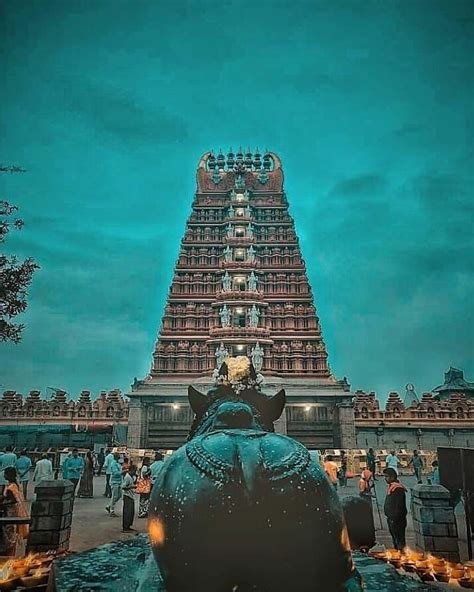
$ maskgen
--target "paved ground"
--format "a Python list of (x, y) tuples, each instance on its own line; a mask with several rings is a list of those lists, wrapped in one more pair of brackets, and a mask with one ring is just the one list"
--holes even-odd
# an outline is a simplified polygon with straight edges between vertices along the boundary
[[(122, 502), (118, 503), (118, 512), (121, 517), (111, 518), (105, 510), (108, 500), (102, 495), (105, 488), (105, 477), (94, 477), (94, 499), (88, 499), (76, 498), (73, 516), (71, 543), (71, 549), (75, 551), (83, 551), (109, 542), (129, 539), (135, 535), (121, 532), (122, 524), (121, 516)], [(382, 477), (379, 477), (376, 482), (377, 497), (380, 509), (381, 525), (378, 511), (375, 502), (373, 506), (377, 541), (388, 547), (393, 547), (383, 512), (383, 503), (385, 498), (386, 484)], [(340, 497), (359, 494), (357, 493), (357, 478), (348, 481), (348, 486), (337, 491)], [(414, 537), (413, 528), (410, 515), (408, 518), (407, 542), (410, 546), (414, 546)], [(465, 533), (460, 504), (457, 509), (458, 524), (461, 539), (465, 539)], [(146, 519), (140, 519), (136, 517), (133, 527), (140, 532), (146, 532)], [(410, 476), (400, 478), (409, 491), (416, 483), (414, 477)], [(33, 485), (30, 483), (29, 498), (33, 498)], [(410, 506), (410, 495), (408, 495), (408, 509)], [(466, 545), (462, 545), (463, 550)]]

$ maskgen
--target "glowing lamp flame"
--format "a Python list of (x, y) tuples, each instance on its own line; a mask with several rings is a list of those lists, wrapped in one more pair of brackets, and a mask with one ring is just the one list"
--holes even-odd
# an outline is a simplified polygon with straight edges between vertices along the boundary
[(154, 518), (149, 521), (148, 530), (149, 536), (152, 544), (158, 546), (162, 546), (165, 540), (165, 531), (163, 522), (156, 518)]

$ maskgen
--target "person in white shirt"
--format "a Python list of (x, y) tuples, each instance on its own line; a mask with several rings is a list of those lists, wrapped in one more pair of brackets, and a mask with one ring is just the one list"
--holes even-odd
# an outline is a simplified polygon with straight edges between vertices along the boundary
[(103, 468), (105, 469), (106, 479), (106, 486), (104, 494), (103, 493), (104, 497), (111, 498), (112, 496), (112, 491), (110, 481), (112, 470), (112, 464), (114, 461), (114, 456), (112, 452), (108, 449), (107, 449), (104, 463)]
[(53, 480), (53, 467), (51, 462), (46, 454), (43, 454), (40, 460), (36, 464), (33, 475), (33, 481), (39, 482), (43, 480)]
[(386, 458), (386, 468), (389, 468), (394, 469), (398, 476), (398, 469), (400, 461), (396, 455), (394, 450), (391, 450), (389, 454)]
[(134, 479), (136, 471), (135, 465), (131, 465), (125, 473), (122, 480), (123, 503), (122, 526), (122, 532), (131, 532), (136, 530), (132, 528), (135, 512), (135, 481)]

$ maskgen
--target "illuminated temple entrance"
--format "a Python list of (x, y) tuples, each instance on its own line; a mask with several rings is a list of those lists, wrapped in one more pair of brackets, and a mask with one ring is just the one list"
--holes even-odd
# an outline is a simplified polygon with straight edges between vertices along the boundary
[(265, 379), (263, 390), (270, 396), (283, 386), (287, 394), (286, 413), (279, 423), (278, 430), (299, 440), (310, 448), (350, 448), (355, 446), (354, 417), (350, 388), (346, 381), (334, 378), (328, 366), (327, 353), (292, 218), (289, 214), (280, 159), (274, 153), (240, 153), (227, 155), (207, 153), (200, 160), (197, 171), (197, 189), (181, 246), (155, 349), (150, 373), (144, 380), (136, 381), (130, 394), (128, 445), (134, 448), (148, 447), (174, 449), (184, 442), (193, 417), (187, 401), (187, 387), (191, 384), (204, 391), (211, 386), (211, 373), (226, 355), (248, 355)]

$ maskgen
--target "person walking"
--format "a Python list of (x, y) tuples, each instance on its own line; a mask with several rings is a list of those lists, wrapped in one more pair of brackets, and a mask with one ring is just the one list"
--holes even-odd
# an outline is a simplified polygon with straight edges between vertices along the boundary
[(84, 470), (81, 477), (79, 487), (78, 493), (78, 497), (83, 498), (93, 498), (93, 488), (94, 466), (94, 459), (91, 451), (89, 450), (86, 455), (85, 462)]
[(115, 506), (122, 497), (122, 468), (119, 462), (120, 454), (117, 452), (113, 454), (113, 459), (110, 465), (110, 479), (111, 497), (111, 501), (109, 505), (105, 508), (109, 515), (116, 518)]
[(30, 472), (32, 467), (32, 463), (31, 458), (27, 457), (26, 450), (22, 450), (19, 456), (16, 461), (15, 466), (17, 473), (17, 478), (18, 482), (22, 485), (22, 493), (25, 500), (27, 499), (27, 495), (28, 485), (30, 477)]
[(377, 459), (374, 451), (373, 448), (369, 448), (366, 458), (366, 462), (368, 470), (372, 473), (373, 479), (375, 482), (376, 478), (376, 465)]
[(123, 503), (122, 526), (122, 532), (131, 532), (136, 530), (132, 528), (135, 512), (135, 478), (136, 467), (132, 464), (130, 464), (128, 469), (123, 476), (122, 483)]
[(97, 466), (98, 464), (97, 476), (101, 476), (102, 471), (105, 461), (105, 457), (104, 448), (101, 448), (97, 456)]
[(386, 468), (392, 468), (397, 474), (398, 476), (398, 469), (400, 462), (398, 458), (395, 453), (395, 450), (391, 450), (389, 454), (386, 458)]
[[(7, 484), (4, 489), (3, 495), (0, 498), (0, 507), (5, 513), (7, 517), (26, 518), (29, 516), (27, 507), (20, 488), (17, 478), (17, 472), (15, 467), (9, 466), (5, 468), (4, 475)], [(24, 555), (25, 552), (26, 540), (28, 536), (29, 528), (28, 524), (14, 524), (3, 526), (3, 534), (7, 549), (7, 555), (15, 556)]]
[(105, 458), (103, 467), (105, 468), (106, 480), (106, 485), (104, 494), (104, 497), (110, 498), (112, 497), (112, 493), (110, 481), (111, 477), (111, 466), (114, 461), (114, 455), (108, 448), (105, 454)]
[(338, 471), (338, 466), (333, 460), (333, 455), (326, 455), (323, 467), (330, 481), (333, 485), (336, 490), (338, 486), (338, 479), (337, 475)]
[(402, 551), (406, 545), (405, 533), (407, 525), (406, 488), (398, 480), (398, 472), (394, 469), (389, 467), (384, 470), (385, 479), (388, 485), (384, 506), (384, 512), (386, 516), (389, 529), (393, 542), (394, 548)]
[(339, 483), (340, 487), (346, 487), (347, 483), (347, 458), (346, 454), (344, 450), (341, 450), (340, 457), (341, 466), (340, 467), (338, 471), (338, 475)]
[(9, 483), (6, 478), (4, 472), (8, 467), (15, 467), (17, 458), (17, 455), (13, 452), (13, 448), (10, 446), (6, 446), (4, 453), (0, 457), (0, 496), (3, 492), (3, 488)]
[(143, 457), (142, 466), (136, 487), (136, 491), (139, 495), (139, 499), (138, 518), (146, 518), (148, 515), (150, 496), (152, 487), (149, 457)]
[(77, 486), (84, 470), (85, 465), (84, 460), (78, 453), (78, 449), (74, 448), (72, 451), (72, 455), (67, 457), (63, 464), (63, 478), (71, 481), (73, 485), (73, 497), (75, 497), (76, 493)]
[(431, 484), (436, 485), (440, 485), (439, 463), (438, 460), (434, 460), (431, 464), (432, 467)]
[(413, 450), (413, 455), (408, 464), (413, 466), (414, 472), (417, 479), (417, 484), (422, 484), (422, 479), (423, 459), (419, 454), (417, 450)]
[(156, 481), (160, 472), (164, 465), (163, 455), (161, 452), (157, 451), (156, 453), (155, 451), (155, 458), (154, 462), (150, 465), (151, 478), (152, 484), (153, 485)]
[(32, 480), (36, 482), (40, 482), (43, 480), (53, 480), (53, 468), (52, 463), (48, 458), (47, 454), (42, 454), (41, 459), (36, 462), (35, 468), (33, 474)]

